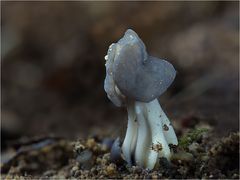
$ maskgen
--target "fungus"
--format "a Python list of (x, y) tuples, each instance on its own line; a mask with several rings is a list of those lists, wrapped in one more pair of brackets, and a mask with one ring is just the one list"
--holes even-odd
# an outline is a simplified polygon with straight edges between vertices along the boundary
[(144, 43), (133, 30), (128, 29), (120, 40), (116, 43), (111, 44), (105, 57), (106, 63), (106, 76), (104, 84), (104, 88), (109, 99), (117, 106), (126, 106), (128, 114), (128, 122), (126, 134), (122, 146), (123, 156), (129, 165), (137, 165), (149, 169), (153, 169), (158, 162), (158, 157), (164, 157), (169, 159), (171, 154), (169, 146), (170, 144), (177, 145), (178, 141), (173, 128), (168, 118), (161, 108), (157, 98), (163, 93), (164, 93), (174, 80), (176, 72), (173, 66), (167, 61), (154, 57), (148, 55)]

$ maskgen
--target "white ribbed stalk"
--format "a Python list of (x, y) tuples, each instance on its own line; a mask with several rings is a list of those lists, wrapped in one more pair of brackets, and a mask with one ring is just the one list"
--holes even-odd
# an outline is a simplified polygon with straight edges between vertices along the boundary
[[(157, 162), (158, 157), (166, 157), (168, 160), (170, 157), (170, 151), (169, 144), (177, 145), (178, 143), (176, 135), (170, 122), (166, 115), (163, 111), (157, 99), (156, 99), (148, 103), (136, 102), (128, 106), (128, 126), (127, 131), (124, 142), (122, 148), (124, 156), (126, 160), (130, 165), (135, 164), (130, 160), (133, 154), (135, 158), (135, 163), (136, 165), (150, 169), (154, 168)], [(163, 148), (158, 151), (153, 148), (152, 150), (152, 145), (159, 145)]]
[(148, 149), (150, 141), (149, 142), (150, 135), (149, 137), (150, 131), (149, 127), (147, 123), (147, 119), (145, 117), (145, 103), (135, 101), (135, 111), (137, 116), (138, 128), (138, 133), (136, 146), (135, 153), (135, 161), (136, 165), (143, 167), (145, 167), (146, 157), (146, 153)]
[(130, 105), (130, 102), (127, 106), (128, 117), (128, 121), (127, 130), (124, 141), (122, 147), (123, 154), (125, 158), (125, 159), (128, 163), (128, 164), (132, 165), (132, 162), (131, 157), (135, 149), (137, 136), (137, 131), (138, 125), (136, 119), (136, 115), (134, 107), (134, 105), (132, 102)]
[(150, 168), (148, 169), (153, 169), (157, 161), (158, 157), (166, 157), (168, 160), (170, 156), (170, 151), (167, 140), (166, 139), (164, 135), (163, 129), (162, 122), (163, 115), (164, 113), (159, 104), (157, 98), (149, 103), (146, 103), (146, 108), (148, 120), (152, 134), (151, 132), (151, 141), (153, 146), (155, 146), (160, 145), (162, 148), (162, 150), (157, 151), (155, 148), (155, 150), (150, 148), (148, 152), (147, 160), (147, 164), (146, 167)]

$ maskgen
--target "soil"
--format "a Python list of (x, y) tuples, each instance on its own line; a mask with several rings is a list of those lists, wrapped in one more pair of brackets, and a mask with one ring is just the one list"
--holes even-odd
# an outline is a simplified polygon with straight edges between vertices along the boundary
[(200, 130), (203, 126), (196, 125), (196, 129), (190, 131), (183, 135), (180, 139), (179, 145), (171, 148), (173, 154), (170, 161), (165, 158), (158, 158), (159, 165), (153, 170), (144, 169), (137, 166), (129, 166), (124, 160), (121, 153), (117, 153), (116, 147), (112, 146), (114, 139), (95, 137), (89, 138), (85, 140), (70, 141), (65, 139), (53, 137), (38, 138), (33, 140), (29, 139), (19, 144), (15, 144), (15, 148), (8, 152), (8, 154), (4, 154), (2, 158), (6, 158), (1, 167), (2, 179), (98, 179), (143, 179), (159, 179), (166, 178), (175, 179), (190, 178), (219, 179), (240, 179), (239, 168), (239, 133), (232, 133), (228, 136), (223, 138), (213, 138), (210, 128), (204, 125), (204, 131)]

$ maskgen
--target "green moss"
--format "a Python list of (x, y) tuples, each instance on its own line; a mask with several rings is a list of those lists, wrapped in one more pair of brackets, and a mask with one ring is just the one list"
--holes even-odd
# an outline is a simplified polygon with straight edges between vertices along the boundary
[(193, 142), (198, 140), (202, 135), (204, 133), (208, 131), (208, 129), (206, 128), (197, 128), (199, 129), (195, 129), (190, 131), (182, 137), (180, 138), (179, 143), (179, 147), (186, 148)]

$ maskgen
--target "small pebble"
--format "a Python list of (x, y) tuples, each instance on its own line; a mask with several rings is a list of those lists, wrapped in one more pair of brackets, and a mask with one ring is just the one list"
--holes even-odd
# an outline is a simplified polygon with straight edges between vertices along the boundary
[(194, 152), (196, 152), (199, 148), (199, 144), (195, 142), (194, 142), (188, 146), (189, 151)]
[(188, 162), (193, 160), (193, 155), (191, 153), (185, 152), (181, 151), (183, 152), (180, 152), (173, 154), (171, 158), (172, 160), (176, 160), (180, 162), (185, 161), (183, 162)]
[(116, 174), (117, 171), (115, 170), (117, 169), (115, 164), (111, 163), (111, 164), (107, 166), (106, 171), (106, 175), (110, 176)]
[(45, 172), (42, 174), (45, 176), (51, 176), (55, 174), (57, 172), (54, 170), (49, 170)]
[(88, 150), (85, 150), (79, 154), (76, 159), (77, 161), (78, 162), (79, 162), (82, 168), (83, 169), (87, 169), (91, 168), (91, 167), (93, 163), (93, 154), (92, 152)]
[(132, 172), (137, 174), (142, 172), (142, 168), (138, 166), (132, 166), (131, 169)]
[(88, 148), (93, 149), (94, 147), (95, 145), (96, 147), (96, 143), (97, 144), (93, 138), (91, 138), (87, 140), (86, 145)]
[(151, 175), (153, 176), (150, 178), (155, 179), (157, 180), (158, 179), (158, 175), (154, 174), (155, 175)]

